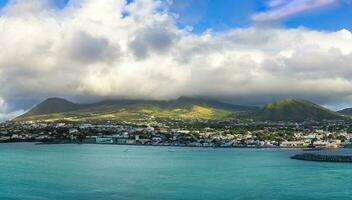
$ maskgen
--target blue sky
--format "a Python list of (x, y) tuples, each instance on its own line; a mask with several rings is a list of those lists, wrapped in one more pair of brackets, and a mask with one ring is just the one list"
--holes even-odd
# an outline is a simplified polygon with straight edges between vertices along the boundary
[(0, 0), (0, 5), (2, 8), (5, 4), (6, 6), (7, 1), (8, 0)]
[[(62, 8), (66, 5), (69, 0), (50, 0), (53, 1), (53, 5), (58, 8), (60, 8), (58, 9)], [(4, 7), (9, 1), (10, 0), (0, 0), (0, 7)]]
[[(271, 1), (259, 0), (190, 0), (174, 0), (175, 7), (171, 9), (180, 14), (181, 22), (183, 18), (186, 23), (191, 23), (196, 31), (203, 31), (210, 28), (217, 31), (239, 27), (247, 27), (253, 25), (254, 23), (251, 17), (255, 13), (268, 11), (266, 4)], [(343, 28), (351, 30), (352, 26), (352, 1), (346, 0), (339, 0), (331, 4), (292, 15), (274, 22), (271, 24), (288, 28), (305, 27), (312, 29), (332, 31), (343, 29)], [(177, 8), (177, 4), (188, 4), (179, 9)], [(191, 20), (193, 16), (194, 21)], [(288, 3), (290, 0), (286, 0)]]
[[(172, 12), (176, 13), (180, 16), (179, 21), (179, 26), (183, 27), (188, 25), (193, 27), (193, 32), (200, 33), (210, 29), (214, 31), (224, 31), (236, 28), (253, 26), (252, 25), (256, 23), (252, 20), (252, 16), (256, 13), (268, 11), (268, 3), (276, 0), (173, 0), (173, 5), (169, 8)], [(280, 27), (289, 28), (305, 27), (311, 29), (317, 30), (334, 31), (345, 29), (352, 30), (352, 0), (331, 0), (335, 2), (331, 4), (306, 11), (301, 12), (269, 23), (272, 25)], [(54, 6), (60, 9), (65, 7), (65, 6), (69, 0), (52, 0)], [(0, 0), (0, 7), (4, 7), (9, 0)], [(297, 2), (306, 0), (281, 0), (284, 2), (296, 1)], [(163, 0), (166, 2), (171, 0)], [(129, 2), (134, 0), (128, 0)]]

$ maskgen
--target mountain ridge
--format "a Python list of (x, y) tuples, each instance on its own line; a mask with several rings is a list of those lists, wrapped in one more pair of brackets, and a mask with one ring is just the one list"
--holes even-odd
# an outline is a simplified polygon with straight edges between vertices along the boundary
[(157, 100), (144, 100), (122, 99), (110, 99), (88, 104), (74, 103), (65, 99), (55, 97), (57, 98), (49, 98), (40, 103), (25, 114), (13, 119), (16, 120), (27, 120), (35, 118), (39, 118), (37, 116), (49, 117), (57, 116), (61, 114), (64, 117), (84, 114), (85, 116), (93, 114), (98, 115), (117, 113), (128, 112), (138, 115), (157, 114), (161, 116), (166, 115), (170, 112), (173, 117), (180, 116), (184, 118), (190, 118), (184, 116), (194, 115), (194, 118), (199, 117), (201, 119), (205, 118), (209, 119), (213, 116), (225, 116), (225, 113), (235, 112), (250, 111), (258, 109), (258, 107), (237, 105), (226, 103), (215, 100), (200, 98), (184, 97), (180, 97), (177, 99), (165, 101)]
[(237, 105), (222, 102), (215, 100), (202, 98), (180, 97), (176, 99), (163, 101), (158, 100), (110, 99), (88, 104), (74, 103), (62, 98), (49, 98), (39, 104), (23, 115), (14, 119), (14, 121), (43, 120), (49, 119), (54, 120), (60, 120), (64, 119), (75, 120), (136, 120), (156, 118), (165, 119), (200, 120), (219, 120), (239, 118), (240, 119), (251, 119), (261, 121), (296, 121), (315, 120), (313, 121), (347, 119), (347, 117), (307, 100), (301, 99), (282, 99), (266, 104), (261, 107)]

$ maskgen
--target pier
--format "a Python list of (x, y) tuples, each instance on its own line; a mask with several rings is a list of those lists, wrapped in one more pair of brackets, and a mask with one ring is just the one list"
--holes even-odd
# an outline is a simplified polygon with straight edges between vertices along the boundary
[(318, 154), (308, 153), (304, 153), (302, 154), (298, 154), (291, 157), (292, 159), (308, 161), (329, 162), (352, 162), (352, 155), (330, 155)]

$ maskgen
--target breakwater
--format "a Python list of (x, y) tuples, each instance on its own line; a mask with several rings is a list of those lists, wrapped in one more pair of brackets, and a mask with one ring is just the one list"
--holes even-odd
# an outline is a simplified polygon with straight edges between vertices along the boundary
[(292, 159), (310, 161), (328, 162), (352, 162), (352, 155), (327, 155), (321, 154), (305, 153), (301, 153), (303, 154), (298, 154), (291, 157)]

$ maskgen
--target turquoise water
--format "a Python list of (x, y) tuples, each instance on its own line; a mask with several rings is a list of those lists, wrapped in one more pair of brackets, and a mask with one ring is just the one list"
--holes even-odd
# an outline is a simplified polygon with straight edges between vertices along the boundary
[(352, 193), (351, 185), (352, 181), (352, 164), (308, 162), (288, 159), (297, 152), (289, 150), (268, 149), (264, 150), (254, 149), (217, 149), (183, 148), (154, 147), (132, 146), (88, 145), (44, 145), (22, 144), (0, 144), (0, 199), (40, 200), (44, 199), (57, 200), (79, 200), (102, 199), (106, 200), (115, 199), (149, 200), (160, 199), (174, 200), (201, 199), (217, 200), (228, 199), (294, 200), (351, 199)]

